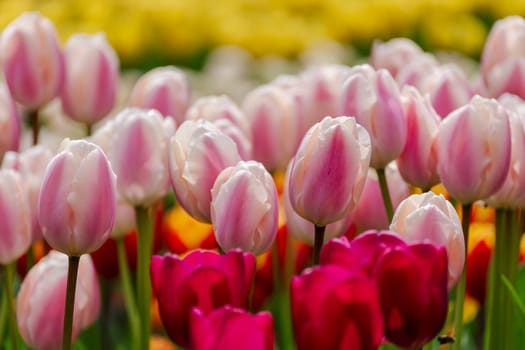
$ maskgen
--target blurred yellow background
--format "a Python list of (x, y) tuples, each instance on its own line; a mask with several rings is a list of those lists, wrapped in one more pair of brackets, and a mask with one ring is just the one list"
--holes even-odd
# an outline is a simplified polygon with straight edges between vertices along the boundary
[(210, 49), (219, 46), (230, 44), (241, 46), (256, 56), (274, 54), (292, 58), (301, 52), (320, 42), (332, 40), (356, 47), (366, 54), (373, 39), (387, 39), (399, 36), (410, 36), (426, 50), (443, 49), (452, 49), (476, 58), (479, 54), (488, 31), (494, 20), (512, 14), (525, 15), (525, 1), (521, 0), (284, 0), (96, 0), (85, 1), (64, 0), (0, 0), (0, 28), (4, 28), (8, 23), (24, 11), (39, 11), (54, 22), (64, 42), (70, 34), (77, 32), (106, 32), (108, 39), (118, 52), (124, 67), (148, 67), (169, 63), (184, 64), (197, 67)]

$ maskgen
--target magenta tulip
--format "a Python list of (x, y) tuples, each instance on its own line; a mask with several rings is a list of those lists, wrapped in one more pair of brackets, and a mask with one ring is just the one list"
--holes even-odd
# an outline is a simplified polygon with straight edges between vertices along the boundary
[[(30, 348), (42, 350), (53, 350), (60, 349), (62, 340), (65, 298), (68, 272), (68, 256), (57, 251), (52, 251), (43, 258), (30, 270), (20, 286), (16, 304), (17, 321), (21, 336)], [(73, 318), (73, 340), (77, 337), (79, 333), (97, 320), (100, 307), (100, 294), (97, 274), (90, 255), (83, 255), (80, 260), (75, 296), (75, 302)]]
[(192, 350), (226, 350), (239, 349), (270, 350), (274, 350), (274, 341), (273, 320), (271, 314), (266, 311), (253, 315), (242, 309), (236, 308), (227, 305), (211, 312), (207, 315), (198, 308), (193, 308), (190, 317), (190, 330), (191, 338), (190, 342)]
[(151, 262), (151, 278), (153, 290), (158, 300), (159, 312), (164, 326), (170, 338), (179, 346), (186, 347), (190, 344), (190, 320), (192, 309), (197, 306), (205, 316), (214, 310), (228, 304), (237, 307), (248, 308), (249, 295), (255, 270), (255, 260), (254, 255), (237, 251), (231, 251), (224, 255), (211, 251), (194, 250), (183, 258), (171, 255), (159, 256), (153, 256)]
[(191, 101), (191, 89), (186, 75), (181, 69), (171, 66), (156, 68), (142, 75), (135, 84), (131, 93), (129, 106), (147, 109), (155, 109), (161, 113), (164, 117), (169, 117), (173, 119), (178, 127), (185, 119), (185, 115)]
[(365, 129), (356, 123), (355, 118), (345, 117), (326, 117), (320, 122), (313, 126), (305, 136), (299, 148), (291, 165), (290, 175), (288, 184), (289, 196), (292, 205), (299, 215), (319, 226), (324, 226), (340, 219), (349, 213), (355, 206), (362, 191), (369, 165), (371, 150), (370, 139)]
[(293, 326), (297, 349), (301, 350), (328, 349), (350, 349), (361, 350), (378, 348), (383, 338), (383, 319), (380, 308), (377, 288), (374, 281), (358, 269), (348, 270), (338, 266), (319, 266), (307, 270), (300, 276), (292, 278), (290, 291)]
[(234, 166), (224, 169), (218, 176), (211, 190), (211, 220), (217, 242), (223, 251), (228, 251), (239, 248), (244, 251), (259, 255), (269, 249), (276, 237), (278, 226), (278, 197), (276, 187), (272, 177), (261, 163), (253, 161), (241, 161)]
[(61, 96), (63, 110), (71, 119), (90, 125), (96, 123), (108, 114), (114, 106), (116, 99), (119, 75), (119, 60), (115, 51), (108, 43), (103, 32), (95, 35), (77, 34), (70, 37), (65, 46), (64, 50), (66, 70), (65, 84)]
[(29, 109), (36, 109), (43, 106), (57, 96), (61, 91), (64, 81), (64, 58), (54, 26), (48, 19), (43, 17), (38, 12), (28, 12), (19, 16), (4, 29), (0, 44), (4, 75), (8, 86), (14, 99)]
[(6, 265), (13, 262), (26, 252), (31, 243), (30, 213), (22, 177), (14, 171), (9, 169), (2, 169), (0, 172), (0, 237), (2, 242), (0, 245), (0, 265)]
[(7, 87), (4, 83), (0, 83), (0, 130), (2, 130), (2, 136), (0, 139), (0, 163), (7, 151), (18, 151), (20, 143), (22, 129), (19, 114), (15, 103)]
[(116, 177), (104, 153), (98, 146), (83, 140), (71, 141), (67, 139), (61, 144), (61, 151), (50, 162), (45, 173), (39, 197), (38, 208), (38, 215), (44, 237), (51, 247), (71, 256), (78, 256), (95, 251), (106, 241), (113, 227), (116, 207)]
[(480, 199), (484, 199), (495, 193), (503, 183), (508, 172), (511, 153), (511, 136), (508, 116), (504, 107), (496, 101), (476, 96), (468, 104), (454, 111), (441, 122), (436, 141), (438, 156), (438, 172), (443, 184), (450, 195), (464, 204), (468, 204)]
[(189, 214), (200, 221), (211, 222), (210, 204), (211, 200), (211, 189), (219, 173), (227, 167), (237, 164), (241, 159), (236, 145), (231, 138), (222, 132), (213, 124), (206, 120), (195, 121), (187, 119), (178, 129), (174, 136), (170, 139), (169, 154), (169, 166), (172, 185), (178, 201)]

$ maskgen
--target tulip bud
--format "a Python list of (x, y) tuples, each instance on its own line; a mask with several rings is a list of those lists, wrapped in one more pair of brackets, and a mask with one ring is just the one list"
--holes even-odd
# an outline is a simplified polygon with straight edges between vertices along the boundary
[(1, 169), (0, 174), (0, 235), (2, 242), (0, 245), (0, 265), (6, 265), (16, 260), (26, 252), (31, 243), (31, 234), (30, 217), (26, 194), (23, 184), (21, 176), (14, 171), (9, 169)]
[(226, 167), (235, 165), (241, 160), (235, 144), (231, 139), (210, 122), (205, 120), (198, 121), (188, 120), (180, 126), (174, 136), (170, 139), (169, 154), (169, 164), (171, 181), (178, 201), (189, 214), (200, 221), (211, 222), (210, 206), (211, 200), (211, 189), (219, 173)]
[(234, 166), (223, 169), (218, 176), (211, 190), (211, 218), (217, 242), (223, 251), (229, 251), (237, 248), (258, 255), (269, 249), (276, 237), (278, 225), (278, 208), (277, 191), (273, 179), (261, 163), (253, 161), (241, 162)]
[(185, 115), (191, 101), (191, 89), (187, 77), (183, 71), (173, 66), (167, 66), (165, 67), (159, 67), (145, 73), (135, 84), (131, 93), (129, 104), (131, 106), (146, 109), (155, 109), (161, 113), (164, 117), (171, 117), (177, 126), (183, 123), (185, 119)]
[(115, 51), (108, 43), (103, 32), (95, 35), (78, 34), (71, 36), (65, 46), (64, 50), (66, 69), (66, 75), (65, 84), (61, 96), (63, 110), (71, 119), (90, 125), (100, 120), (110, 112), (115, 104), (119, 74), (119, 60)]
[(414, 194), (402, 201), (395, 212), (390, 229), (398, 234), (408, 243), (431, 243), (437, 246), (443, 246), (446, 248), (448, 257), (448, 289), (450, 290), (455, 286), (461, 275), (465, 264), (465, 245), (461, 223), (458, 215), (454, 207), (441, 195), (437, 195), (432, 192), (427, 192), (423, 194)]
[(409, 62), (422, 55), (423, 55), (423, 51), (413, 40), (406, 38), (395, 38), (385, 42), (375, 40), (372, 46), (370, 56), (370, 64), (376, 69), (385, 69), (389, 71), (393, 77), (396, 77), (398, 72)]
[(57, 96), (61, 91), (64, 81), (64, 59), (53, 24), (48, 19), (43, 17), (38, 12), (29, 12), (21, 15), (8, 25), (3, 31), (0, 43), (0, 50), (2, 57), (4, 75), (8, 86), (14, 99), (29, 109), (35, 109), (41, 107)]
[(236, 308), (227, 305), (213, 311), (207, 315), (198, 308), (194, 308), (191, 313), (190, 318), (191, 348), (194, 350), (224, 350), (239, 349), (270, 350), (274, 350), (274, 342), (273, 319), (269, 312), (263, 312), (253, 315), (242, 309)]
[(468, 104), (457, 109), (441, 122), (436, 141), (438, 156), (438, 172), (445, 188), (452, 197), (465, 204), (471, 203), (477, 200), (484, 199), (495, 193), (503, 183), (508, 172), (511, 149), (509, 119), (505, 108), (495, 100), (475, 96)]
[(319, 226), (324, 226), (340, 219), (349, 213), (355, 206), (362, 191), (369, 165), (371, 150), (370, 139), (365, 129), (356, 123), (355, 118), (345, 117), (326, 117), (320, 122), (313, 126), (305, 136), (292, 162), (288, 184), (290, 201), (299, 215)]
[(21, 128), (20, 117), (15, 103), (7, 87), (4, 83), (0, 83), (0, 130), (2, 130), (2, 136), (0, 139), (0, 161), (2, 160), (7, 151), (17, 151), (19, 147), (21, 135)]
[[(53, 350), (60, 349), (62, 341), (65, 300), (68, 271), (68, 256), (57, 251), (51, 251), (48, 255), (41, 259), (28, 273), (21, 285), (17, 298), (16, 312), (19, 330), (22, 337), (29, 347), (41, 350)], [(75, 303), (74, 308), (72, 338), (75, 339), (81, 331), (96, 321), (100, 308), (100, 294), (97, 274), (91, 259), (90, 255), (83, 255), (80, 259), (75, 295)]]
[(46, 169), (38, 202), (38, 215), (44, 237), (51, 247), (71, 256), (78, 256), (94, 251), (106, 241), (113, 226), (116, 207), (116, 178), (105, 155), (98, 146), (83, 140), (72, 141), (65, 139), (61, 146), (61, 150), (51, 161)]

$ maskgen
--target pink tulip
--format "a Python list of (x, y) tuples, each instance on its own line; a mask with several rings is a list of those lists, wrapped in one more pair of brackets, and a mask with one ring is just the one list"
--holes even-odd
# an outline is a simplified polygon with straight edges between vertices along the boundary
[[(51, 251), (48, 255), (41, 259), (28, 273), (21, 285), (17, 299), (16, 311), (19, 330), (22, 337), (29, 347), (41, 350), (52, 350), (61, 349), (66, 289), (68, 270), (68, 256), (57, 251)], [(73, 321), (73, 341), (80, 332), (96, 321), (100, 308), (100, 294), (97, 274), (90, 256), (84, 254), (80, 259), (76, 288)]]
[(14, 171), (9, 169), (1, 169), (0, 174), (0, 235), (2, 243), (0, 245), (0, 265), (6, 265), (13, 262), (26, 252), (31, 243), (31, 238), (30, 215), (26, 195), (21, 176)]
[[(376, 171), (369, 169), (367, 178), (364, 185), (361, 195), (354, 209), (349, 216), (349, 222), (355, 229), (357, 233), (372, 229), (379, 230), (389, 229), (389, 222), (384, 204)], [(394, 210), (399, 203), (409, 195), (410, 191), (409, 186), (402, 178), (395, 162), (391, 162), (387, 167), (385, 172), (387, 183)]]
[(437, 170), (437, 153), (434, 142), (436, 137), (441, 119), (435, 111), (428, 98), (424, 98), (415, 88), (407, 86), (402, 90), (403, 100), (403, 104), (407, 120), (407, 141), (404, 148), (397, 161), (398, 168), (405, 181), (415, 186), (427, 190), (440, 182)]
[(243, 102), (243, 109), (247, 118), (251, 124), (253, 147), (253, 159), (262, 162), (268, 170), (280, 169), (284, 170), (297, 149), (300, 128), (300, 121), (296, 114), (294, 98), (290, 93), (274, 84), (270, 85), (261, 86), (248, 93)]
[(0, 162), (7, 151), (17, 151), (19, 147), (21, 135), (21, 126), (20, 117), (15, 103), (7, 87), (4, 83), (0, 83), (0, 130), (2, 130), (2, 136), (0, 139)]
[(406, 143), (407, 137), (407, 124), (401, 101), (401, 96), (397, 85), (388, 71), (382, 69), (375, 72), (369, 65), (355, 66), (352, 73), (344, 84), (342, 92), (341, 114), (355, 117), (357, 122), (369, 132), (372, 145), (372, 151), (370, 166), (377, 169), (385, 168), (388, 163), (400, 155)]
[(151, 262), (151, 277), (153, 290), (158, 300), (160, 317), (169, 337), (179, 346), (187, 348), (190, 343), (190, 321), (192, 309), (197, 306), (203, 314), (207, 315), (214, 310), (228, 304), (234, 307), (247, 308), (252, 281), (255, 270), (255, 260), (254, 255), (237, 251), (230, 251), (222, 256), (214, 251), (194, 250), (183, 258), (171, 255), (159, 256), (153, 256)]
[(423, 194), (415, 194), (410, 196), (400, 203), (395, 212), (392, 222), (390, 226), (390, 230), (394, 231), (408, 243), (431, 243), (437, 246), (443, 246), (446, 248), (448, 257), (448, 290), (451, 290), (457, 283), (463, 271), (465, 263), (465, 244), (461, 222), (455, 209), (443, 196), (434, 194), (433, 192), (427, 192)]
[(62, 106), (65, 113), (74, 120), (91, 125), (102, 119), (111, 111), (115, 104), (119, 75), (119, 60), (115, 51), (108, 43), (103, 32), (95, 35), (77, 34), (70, 37), (65, 46), (64, 50), (66, 69), (66, 76), (64, 88), (61, 95)]
[(420, 86), (421, 82), (425, 79), (428, 74), (428, 72), (433, 70), (440, 65), (439, 64), (436, 58), (432, 54), (428, 53), (424, 53), (420, 55), (415, 57), (401, 66), (395, 77), (397, 82), (399, 86), (411, 85), (416, 87)]
[(185, 119), (185, 115), (191, 101), (191, 88), (185, 73), (181, 70), (172, 66), (159, 67), (145, 73), (135, 84), (131, 93), (129, 105), (133, 107), (148, 109), (152, 108), (157, 110), (165, 117), (171, 117), (175, 121), (176, 125), (180, 125)]
[(497, 97), (506, 92), (525, 98), (525, 84), (523, 84), (523, 78), (525, 74), (525, 49), (522, 44), (525, 39), (525, 21), (522, 17), (516, 16), (510, 16), (495, 22), (486, 40), (481, 57), (481, 70), (482, 76), (490, 96)]
[(441, 122), (436, 141), (438, 156), (438, 172), (442, 182), (449, 194), (454, 198), (465, 204), (471, 203), (477, 200), (486, 198), (495, 193), (503, 183), (508, 172), (511, 151), (509, 119), (505, 108), (495, 100), (475, 96), (470, 103), (456, 110)]
[(190, 316), (190, 329), (191, 339), (190, 341), (192, 350), (226, 350), (239, 349), (270, 350), (274, 350), (274, 341), (273, 320), (271, 314), (266, 311), (253, 315), (242, 309), (236, 308), (227, 305), (213, 311), (207, 315), (197, 307), (193, 309)]
[(376, 69), (385, 69), (389, 71), (393, 77), (396, 77), (398, 72), (409, 62), (413, 61), (414, 59), (423, 55), (423, 50), (414, 42), (410, 39), (406, 38), (395, 38), (385, 42), (377, 40), (373, 42), (369, 60), (371, 65)]
[(61, 146), (61, 150), (51, 161), (46, 169), (38, 201), (38, 216), (44, 237), (51, 247), (70, 256), (78, 256), (95, 251), (106, 241), (113, 227), (116, 207), (116, 178), (106, 157), (100, 148), (93, 144), (83, 140), (72, 141), (65, 139)]
[(128, 234), (133, 230), (136, 229), (136, 217), (135, 208), (127, 202), (123, 201), (117, 201), (116, 211), (115, 218), (115, 222), (111, 234), (111, 238), (116, 239), (124, 238)]
[(15, 170), (20, 174), (23, 180), (23, 186), (27, 197), (31, 219), (31, 241), (33, 242), (42, 238), (42, 230), (38, 218), (38, 200), (40, 191), (46, 168), (54, 155), (51, 150), (41, 145), (37, 145), (26, 150), (20, 153), (14, 152), (7, 152), (2, 163), (2, 168), (7, 168)]
[(15, 100), (30, 109), (38, 109), (60, 94), (64, 81), (64, 59), (53, 23), (36, 12), (28, 12), (19, 16), (4, 29), (1, 39), (0, 46), (4, 73), (7, 84)]
[(278, 194), (273, 179), (261, 163), (253, 161), (241, 161), (234, 166), (226, 168), (219, 173), (211, 190), (211, 220), (217, 242), (223, 251), (229, 251), (237, 248), (258, 255), (269, 249), (276, 237), (278, 226)]
[(146, 110), (135, 108), (126, 108), (119, 113), (112, 122), (107, 124), (100, 132), (102, 136), (106, 135), (109, 139), (100, 138), (102, 143), (101, 147), (106, 148), (106, 152), (117, 177), (117, 186), (119, 198), (134, 206), (142, 206), (147, 207), (164, 196), (169, 191), (168, 157), (168, 146), (169, 138), (174, 134), (175, 128), (172, 119), (164, 119), (160, 113), (154, 110)]
[(345, 117), (326, 117), (320, 122), (313, 126), (305, 136), (292, 162), (288, 186), (290, 200), (293, 207), (299, 215), (319, 226), (325, 226), (344, 217), (355, 207), (364, 185), (369, 164), (371, 151), (370, 139), (365, 129), (356, 123), (355, 118)]
[(206, 120), (195, 121), (187, 119), (178, 129), (174, 136), (170, 139), (169, 154), (169, 166), (172, 185), (178, 201), (189, 214), (200, 221), (211, 222), (210, 206), (211, 200), (211, 189), (219, 173), (227, 167), (237, 164), (241, 159), (236, 146), (232, 139), (222, 132), (213, 124)]
[(380, 308), (377, 288), (374, 281), (358, 269), (348, 270), (338, 266), (319, 266), (307, 270), (300, 276), (292, 277), (290, 292), (293, 326), (297, 349), (301, 350), (328, 349), (350, 349), (361, 350), (378, 348), (383, 338), (383, 319)]

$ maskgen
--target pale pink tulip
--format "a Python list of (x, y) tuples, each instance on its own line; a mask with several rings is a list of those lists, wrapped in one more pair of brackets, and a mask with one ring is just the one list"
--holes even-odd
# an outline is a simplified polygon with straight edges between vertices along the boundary
[(127, 202), (117, 200), (116, 213), (115, 218), (115, 222), (111, 233), (111, 237), (115, 239), (123, 238), (124, 237), (133, 230), (136, 229), (136, 217), (135, 208)]
[(503, 183), (508, 172), (511, 153), (511, 135), (508, 116), (504, 107), (495, 100), (475, 96), (468, 104), (454, 111), (441, 122), (436, 141), (438, 156), (438, 172), (442, 182), (449, 194), (454, 198), (465, 204), (489, 197), (497, 191)]
[(395, 38), (385, 42), (378, 40), (374, 40), (372, 47), (369, 60), (370, 64), (376, 69), (385, 69), (389, 71), (393, 77), (396, 77), (398, 72), (409, 62), (423, 54), (423, 50), (413, 41), (407, 38)]
[(119, 60), (115, 51), (108, 43), (103, 32), (94, 35), (76, 34), (70, 37), (65, 46), (64, 50), (66, 70), (66, 77), (61, 96), (63, 110), (71, 119), (90, 125), (99, 121), (111, 111), (115, 104), (119, 75)]
[(2, 168), (6, 168), (15, 170), (21, 175), (25, 192), (27, 197), (31, 219), (31, 241), (33, 242), (42, 238), (42, 232), (38, 218), (38, 200), (42, 182), (46, 168), (54, 155), (52, 151), (46, 147), (41, 145), (36, 145), (20, 153), (14, 152), (7, 152), (2, 163)]
[(362, 191), (369, 165), (371, 150), (370, 137), (364, 128), (356, 123), (355, 118), (345, 117), (326, 117), (320, 122), (314, 125), (305, 136), (292, 162), (288, 184), (290, 200), (294, 209), (304, 218), (319, 226), (325, 226), (344, 217), (354, 208)]
[(382, 69), (375, 71), (367, 65), (353, 67), (352, 73), (343, 85), (341, 105), (341, 114), (355, 117), (357, 122), (365, 128), (370, 135), (372, 146), (372, 152), (370, 166), (377, 169), (385, 168), (388, 163), (400, 155), (405, 145), (407, 137), (407, 126), (406, 119), (401, 102), (401, 95), (397, 85), (388, 71)]
[(1, 240), (0, 249), (0, 265), (6, 265), (13, 262), (26, 252), (31, 243), (31, 238), (30, 215), (25, 192), (21, 176), (13, 170), (3, 168), (0, 172), (0, 236)]
[(244, 251), (258, 255), (269, 249), (276, 237), (278, 226), (278, 203), (276, 187), (272, 177), (260, 162), (252, 161), (241, 161), (234, 166), (226, 168), (220, 172), (211, 190), (211, 220), (217, 242), (223, 251), (230, 251), (238, 248)]
[(168, 146), (169, 138), (175, 133), (175, 127), (171, 119), (163, 118), (159, 111), (134, 108), (125, 108), (113, 120), (95, 133), (101, 133), (100, 137), (94, 134), (94, 138), (106, 152), (111, 165), (117, 176), (117, 186), (119, 198), (134, 206), (142, 206), (147, 207), (164, 196), (169, 191), (168, 157)]
[[(22, 337), (30, 348), (42, 350), (53, 350), (60, 349), (62, 341), (65, 300), (68, 271), (68, 256), (57, 251), (51, 251), (48, 255), (41, 259), (28, 273), (21, 285), (17, 298), (16, 312), (18, 326)], [(90, 256), (84, 254), (80, 259), (75, 295), (72, 338), (74, 340), (82, 330), (94, 323), (98, 317), (100, 306), (100, 294), (97, 274)]]
[(188, 119), (178, 129), (174, 136), (170, 139), (169, 150), (169, 170), (172, 185), (178, 201), (189, 214), (200, 221), (211, 222), (210, 206), (211, 200), (211, 189), (219, 173), (227, 167), (237, 164), (241, 159), (235, 143), (231, 138), (222, 132), (212, 123), (206, 120), (193, 121)]
[(412, 185), (425, 189), (429, 189), (440, 182), (437, 170), (437, 154), (434, 143), (438, 130), (441, 119), (433, 108), (429, 99), (424, 97), (413, 87), (405, 86), (402, 91), (402, 100), (407, 120), (407, 141), (403, 150), (397, 159), (397, 163), (399, 171), (405, 180)]
[(455, 286), (461, 275), (465, 264), (465, 245), (462, 227), (458, 214), (452, 204), (441, 195), (437, 195), (432, 192), (427, 192), (422, 194), (415, 194), (410, 196), (401, 202), (397, 208), (390, 226), (390, 230), (395, 232), (409, 244), (416, 243), (430, 243), (436, 246), (443, 246), (447, 249), (448, 263), (448, 290), (450, 290)]
[(300, 130), (300, 122), (296, 114), (294, 98), (290, 93), (274, 84), (261, 86), (251, 91), (245, 98), (242, 106), (246, 116), (251, 124), (253, 147), (253, 159), (262, 162), (268, 170), (285, 169), (290, 160), (293, 156), (298, 145), (297, 141)]
[(129, 106), (147, 109), (157, 109), (164, 117), (172, 117), (178, 127), (185, 119), (185, 115), (191, 102), (191, 89), (186, 74), (181, 70), (172, 66), (165, 67), (159, 67), (151, 70), (142, 75), (135, 84), (131, 93)]
[(431, 53), (424, 53), (415, 57), (411, 60), (405, 63), (399, 70), (395, 78), (399, 86), (410, 85), (417, 87), (420, 86), (421, 82), (428, 74), (428, 72), (434, 69), (440, 65), (437, 60)]
[(14, 99), (29, 109), (38, 109), (60, 94), (64, 81), (64, 57), (60, 47), (55, 29), (51, 21), (36, 12), (27, 12), (19, 16), (4, 29), (0, 43), (0, 49), (5, 79)]
[(19, 149), (21, 134), (21, 126), (20, 117), (15, 103), (7, 87), (4, 83), (0, 83), (0, 129), (2, 132), (2, 137), (0, 137), (0, 162), (7, 151), (16, 151)]
[(116, 177), (103, 151), (96, 145), (83, 140), (71, 141), (67, 139), (62, 143), (60, 152), (53, 158), (47, 167), (40, 192), (38, 204), (38, 215), (44, 237), (51, 247), (70, 256), (79, 256), (96, 250), (106, 241), (113, 227), (116, 207)]

